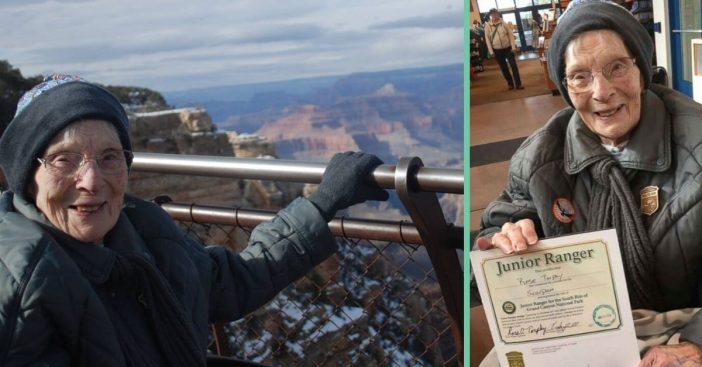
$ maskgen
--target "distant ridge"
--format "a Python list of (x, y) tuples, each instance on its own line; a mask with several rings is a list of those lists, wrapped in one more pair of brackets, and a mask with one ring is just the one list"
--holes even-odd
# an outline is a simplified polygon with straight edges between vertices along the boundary
[(213, 87), (188, 89), (180, 91), (162, 92), (169, 104), (181, 106), (190, 102), (200, 100), (227, 101), (245, 101), (260, 93), (279, 92), (283, 92), (293, 94), (304, 94), (322, 88), (329, 87), (341, 77), (339, 76), (326, 76), (322, 77), (295, 79), (283, 81), (278, 81)]
[(236, 101), (240, 102), (247, 101), (259, 94), (273, 93), (277, 94), (302, 95), (312, 93), (318, 90), (332, 87), (337, 82), (344, 79), (359, 79), (383, 77), (390, 78), (414, 76), (444, 71), (448, 69), (455, 69), (463, 73), (463, 64), (451, 64), (437, 66), (401, 69), (372, 72), (360, 72), (342, 75), (295, 79), (280, 81), (211, 87), (205, 88), (196, 88), (178, 91), (160, 92), (171, 106), (189, 106), (206, 101), (231, 102)]
[(463, 69), (463, 64), (445, 64), (447, 65), (442, 65), (423, 67), (412, 68), (396, 69), (384, 71), (368, 72), (360, 72), (352, 73), (345, 76), (366, 76), (379, 74), (396, 75), (410, 75), (420, 73), (440, 71), (444, 70), (448, 68), (458, 68)]
[[(464, 69), (462, 63), (439, 66), (372, 72), (361, 72), (345, 75), (252, 84), (193, 89), (184, 91), (163, 93), (168, 103), (176, 107), (201, 107), (210, 115), (217, 131), (239, 135), (250, 134), (258, 136), (273, 146), (277, 158), (307, 161), (328, 161), (336, 152), (352, 150), (371, 152), (389, 164), (398, 161), (399, 157), (420, 157), (426, 166), (443, 167), (463, 167), (463, 117)], [(403, 219), (402, 206), (395, 195), (382, 206), (368, 204), (358, 208), (368, 217)], [(442, 197), (442, 206), (446, 208), (449, 221), (462, 222), (462, 196)]]
[[(344, 75), (251, 84), (192, 89), (183, 91), (162, 93), (168, 104), (175, 107), (202, 107), (208, 111), (216, 125), (227, 130), (234, 129), (239, 132), (252, 132), (260, 128), (263, 122), (278, 119), (300, 106), (309, 104), (325, 107), (330, 107), (349, 98), (365, 97), (374, 94), (388, 84), (400, 93), (416, 97), (423, 101), (435, 101), (442, 96), (450, 96), (463, 91), (463, 64), (452, 64), (448, 65), (374, 72), (361, 72)], [(462, 108), (462, 101), (451, 101), (449, 108)]]

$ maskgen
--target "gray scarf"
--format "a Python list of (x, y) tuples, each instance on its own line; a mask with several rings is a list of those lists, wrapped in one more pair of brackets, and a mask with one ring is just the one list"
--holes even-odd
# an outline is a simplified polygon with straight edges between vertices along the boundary
[[(205, 366), (205, 352), (199, 349), (196, 336), (186, 314), (166, 280), (154, 266), (139, 256), (133, 255), (118, 255), (108, 282), (137, 284), (141, 285), (140, 301), (147, 310), (147, 314), (161, 351), (170, 366), (179, 366), (186, 367)], [(134, 352), (138, 350), (138, 346), (129, 345), (129, 341), (125, 337), (122, 342), (123, 347), (129, 352), (127, 357), (137, 357)]]
[(595, 182), (588, 214), (589, 221), (588, 230), (597, 230), (615, 227), (620, 241), (620, 246), (632, 308), (646, 308), (655, 310), (659, 309), (660, 299), (660, 291), (655, 278), (654, 254), (652, 245), (640, 215), (640, 209), (631, 191), (618, 162), (609, 155), (604, 157), (590, 166), (589, 171)]
[[(149, 325), (154, 334), (156, 344), (169, 366), (196, 367), (206, 365), (205, 350), (200, 348), (197, 337), (186, 311), (171, 288), (170, 284), (159, 270), (142, 256), (130, 253), (120, 253), (114, 251), (115, 259), (105, 286), (125, 287), (139, 294), (139, 301), (145, 309)], [(68, 251), (72, 247), (99, 245), (82, 243), (54, 227), (34, 206), (20, 197), (9, 195), (7, 200), (12, 200), (16, 209), (26, 217), (41, 225), (51, 237), (67, 251), (71, 257), (78, 256), (74, 251)], [(112, 320), (126, 359), (131, 367), (150, 367), (149, 359), (141, 355), (142, 349), (126, 329), (130, 327), (117, 320)]]

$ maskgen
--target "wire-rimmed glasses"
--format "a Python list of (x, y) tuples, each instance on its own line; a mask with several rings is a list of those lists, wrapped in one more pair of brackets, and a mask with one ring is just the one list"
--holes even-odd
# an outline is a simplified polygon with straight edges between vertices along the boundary
[(601, 73), (604, 78), (610, 81), (617, 81), (626, 77), (635, 65), (636, 59), (631, 57), (623, 57), (615, 60), (607, 64), (599, 71), (577, 71), (570, 73), (568, 73), (562, 82), (569, 90), (575, 93), (583, 93), (591, 91), (594, 83), (594, 78), (596, 74)]
[(43, 158), (36, 158), (49, 173), (58, 176), (72, 176), (85, 164), (89, 161), (95, 161), (101, 172), (106, 175), (114, 175), (122, 173), (126, 171), (133, 158), (133, 153), (127, 150), (109, 149), (97, 155), (87, 157), (80, 153), (70, 152), (61, 152), (49, 155)]

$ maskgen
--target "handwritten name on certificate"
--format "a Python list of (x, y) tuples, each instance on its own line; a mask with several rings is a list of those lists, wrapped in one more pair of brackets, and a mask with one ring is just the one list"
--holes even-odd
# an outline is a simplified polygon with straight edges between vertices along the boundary
[(615, 230), (606, 230), (543, 240), (520, 254), (506, 255), (497, 249), (471, 252), (471, 261), (498, 356), (502, 366), (637, 366), (639, 357), (623, 268)]

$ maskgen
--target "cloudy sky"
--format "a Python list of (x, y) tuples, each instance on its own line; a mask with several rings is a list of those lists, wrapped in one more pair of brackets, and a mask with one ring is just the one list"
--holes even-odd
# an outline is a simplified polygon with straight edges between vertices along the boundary
[(0, 57), (21, 70), (25, 76), (58, 72), (71, 72), (103, 84), (143, 86), (161, 91), (305, 78), (309, 77), (460, 63), (463, 58), (463, 0), (216, 0), (206, 1), (184, 0), (0, 0)]

